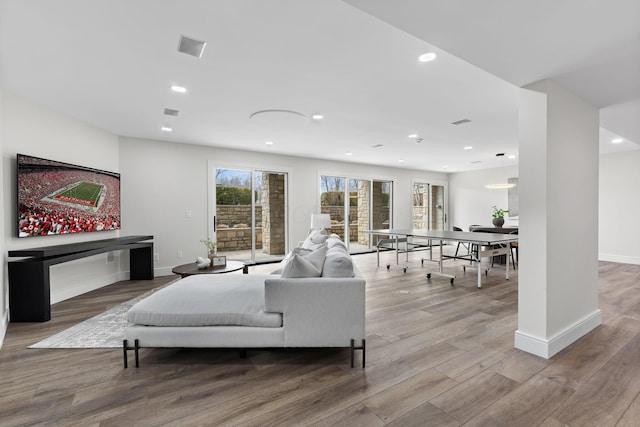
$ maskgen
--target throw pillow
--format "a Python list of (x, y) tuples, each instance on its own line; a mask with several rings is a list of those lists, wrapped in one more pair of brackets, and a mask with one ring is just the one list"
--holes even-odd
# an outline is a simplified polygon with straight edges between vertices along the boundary
[(341, 278), (354, 276), (353, 263), (351, 257), (346, 254), (331, 253), (326, 256), (322, 271), (322, 277), (337, 277)]
[(303, 243), (301, 248), (310, 249), (315, 249), (326, 242), (329, 236), (328, 234), (325, 234), (324, 230), (312, 230), (309, 234)]
[(322, 271), (323, 266), (328, 249), (326, 245), (323, 245), (316, 249), (310, 252), (303, 255), (305, 259), (311, 263), (320, 271)]
[(281, 278), (295, 278), (316, 277), (320, 277), (321, 271), (310, 262), (306, 258), (296, 254), (294, 254), (289, 260), (286, 264), (282, 270)]
[(282, 272), (284, 267), (291, 258), (296, 254), (303, 256), (304, 256), (313, 252), (309, 249), (305, 249), (301, 247), (295, 247), (293, 250), (286, 254), (284, 258), (281, 260), (279, 268), (271, 272), (271, 274), (282, 274)]

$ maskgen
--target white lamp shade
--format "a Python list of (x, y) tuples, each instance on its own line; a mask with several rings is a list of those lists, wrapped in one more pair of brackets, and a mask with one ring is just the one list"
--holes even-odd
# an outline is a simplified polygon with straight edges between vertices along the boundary
[(329, 214), (312, 214), (311, 217), (311, 229), (327, 229), (331, 227), (331, 223), (330, 216)]

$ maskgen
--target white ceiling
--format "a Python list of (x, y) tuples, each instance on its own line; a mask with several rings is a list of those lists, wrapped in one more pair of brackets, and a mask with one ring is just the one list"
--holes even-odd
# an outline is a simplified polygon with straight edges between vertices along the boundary
[[(604, 151), (640, 148), (640, 71), (640, 3), (636, 0), (546, 0), (537, 2), (505, 0), (488, 3), (469, 0), (405, 0), (401, 2), (378, 0), (181, 0), (57, 0), (0, 0), (0, 82), (5, 89), (119, 135), (417, 169), (452, 172), (513, 164), (519, 160), (496, 160), (495, 153), (517, 154), (517, 87), (549, 77), (601, 108), (601, 145)], [(208, 42), (202, 59), (176, 52), (180, 34)], [(307, 117), (273, 114), (250, 119), (252, 113), (268, 109), (294, 110)], [(418, 63), (417, 56), (432, 50), (439, 57), (431, 63)], [(168, 89), (173, 83), (187, 87), (187, 94), (174, 94)], [(178, 118), (162, 115), (165, 107), (180, 110)], [(609, 142), (615, 135), (627, 138), (624, 143), (613, 147)], [(472, 123), (456, 126), (450, 123), (467, 117)], [(320, 122), (309, 119), (316, 112), (326, 117)], [(414, 132), (424, 140), (420, 143), (407, 137)], [(175, 129), (170, 134), (159, 130), (164, 124)]]

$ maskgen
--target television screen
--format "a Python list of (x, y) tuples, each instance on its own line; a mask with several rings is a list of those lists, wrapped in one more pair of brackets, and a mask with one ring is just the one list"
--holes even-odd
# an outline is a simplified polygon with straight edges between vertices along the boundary
[(17, 173), (18, 233), (19, 237), (25, 237), (66, 234), (120, 229), (120, 175), (116, 173), (39, 158), (26, 155), (17, 154)]

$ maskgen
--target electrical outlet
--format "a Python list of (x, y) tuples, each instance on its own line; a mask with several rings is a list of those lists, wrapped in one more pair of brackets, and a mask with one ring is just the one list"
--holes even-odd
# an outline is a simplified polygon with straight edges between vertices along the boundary
[(178, 259), (182, 259), (183, 257), (183, 252), (180, 250), (178, 250), (177, 253), (177, 257)]
[(159, 261), (160, 259), (160, 254), (158, 253), (154, 253), (154, 261)]
[(186, 210), (185, 213), (185, 217), (187, 218), (191, 218), (192, 216), (192, 211), (190, 210)]

